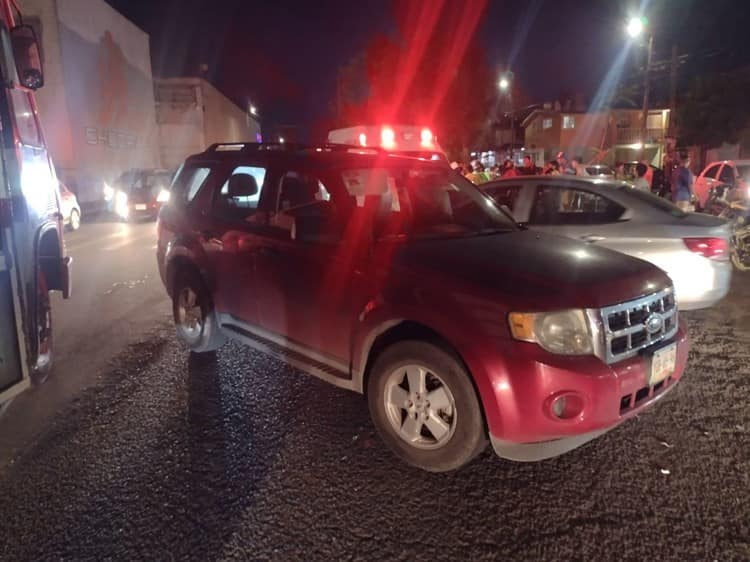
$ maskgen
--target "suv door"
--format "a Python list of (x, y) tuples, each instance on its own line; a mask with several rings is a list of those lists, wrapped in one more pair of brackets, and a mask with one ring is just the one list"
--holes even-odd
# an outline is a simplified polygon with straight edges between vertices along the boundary
[[(312, 172), (291, 169), (285, 172), (279, 181), (275, 210), (269, 221), (269, 235), (264, 238), (257, 254), (255, 287), (259, 295), (258, 308), (261, 325), (270, 337), (275, 338), (311, 357), (348, 375), (350, 352), (351, 334), (357, 315), (364, 307), (364, 270), (366, 259), (357, 243), (343, 234), (355, 203), (340, 181), (331, 180), (333, 172), (325, 179)], [(305, 221), (327, 221), (333, 234), (318, 240), (305, 240), (292, 234), (293, 228)]]
[(695, 181), (694, 192), (699, 201), (701, 206), (705, 206), (710, 188), (717, 184), (717, 179), (722, 163), (716, 163), (708, 166)]

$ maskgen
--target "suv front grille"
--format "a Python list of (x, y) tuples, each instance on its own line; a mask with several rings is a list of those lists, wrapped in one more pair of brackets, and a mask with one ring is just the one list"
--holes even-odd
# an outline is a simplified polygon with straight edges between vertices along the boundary
[(678, 313), (673, 291), (671, 287), (657, 293), (631, 301), (620, 304), (602, 308), (600, 312), (604, 335), (604, 358), (607, 363), (613, 363), (637, 355), (640, 350), (654, 343), (670, 338), (676, 333), (678, 326)]

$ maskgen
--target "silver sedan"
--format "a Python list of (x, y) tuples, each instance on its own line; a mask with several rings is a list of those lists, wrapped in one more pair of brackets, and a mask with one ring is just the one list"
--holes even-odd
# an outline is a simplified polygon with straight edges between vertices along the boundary
[(704, 308), (714, 304), (725, 296), (729, 289), (732, 268), (729, 260), (729, 225), (722, 219), (708, 215), (683, 212), (671, 203), (647, 192), (636, 190), (627, 183), (570, 176), (535, 176), (498, 180), (481, 185), (481, 189), (512, 214), (517, 222), (534, 229), (594, 243), (651, 262), (665, 271), (673, 280), (679, 308), (685, 310)]

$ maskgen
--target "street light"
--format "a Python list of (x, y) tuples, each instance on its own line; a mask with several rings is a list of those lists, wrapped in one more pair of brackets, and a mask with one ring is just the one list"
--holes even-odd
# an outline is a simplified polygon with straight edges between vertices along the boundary
[(250, 107), (250, 113), (255, 116), (257, 116), (257, 110), (256, 106), (252, 105)]
[(632, 17), (628, 22), (626, 26), (626, 31), (630, 38), (634, 39), (640, 36), (643, 32), (645, 28), (647, 21), (642, 17)]
[(284, 145), (285, 141), (284, 137), (279, 137), (279, 143)]
[(502, 93), (507, 96), (510, 110), (509, 109), (511, 134), (510, 145), (510, 156), (512, 161), (513, 155), (515, 136), (515, 129), (512, 93), (511, 87), (514, 75), (511, 71), (508, 71), (502, 74), (498, 83), (499, 88)]

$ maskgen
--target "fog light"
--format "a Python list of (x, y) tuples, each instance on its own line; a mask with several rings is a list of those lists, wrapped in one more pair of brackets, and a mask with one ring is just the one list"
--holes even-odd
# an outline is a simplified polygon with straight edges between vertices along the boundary
[(582, 397), (576, 393), (568, 392), (551, 397), (548, 403), (548, 411), (554, 419), (569, 420), (578, 417), (582, 413), (584, 405)]

